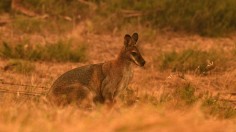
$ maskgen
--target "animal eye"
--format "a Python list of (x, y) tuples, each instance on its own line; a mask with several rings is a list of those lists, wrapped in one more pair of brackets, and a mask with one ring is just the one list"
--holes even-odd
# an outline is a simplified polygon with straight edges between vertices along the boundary
[(135, 56), (138, 54), (135, 52), (131, 52), (132, 55)]

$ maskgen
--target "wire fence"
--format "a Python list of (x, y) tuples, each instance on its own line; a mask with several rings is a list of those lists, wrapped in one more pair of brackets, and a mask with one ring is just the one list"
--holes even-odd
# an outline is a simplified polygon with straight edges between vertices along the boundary
[(32, 96), (41, 96), (46, 95), (49, 88), (45, 86), (30, 85), (26, 84), (18, 84), (10, 82), (6, 82), (0, 79), (0, 84), (5, 85), (15, 86), (28, 87), (41, 88), (42, 90), (42, 92), (32, 92), (28, 91), (12, 90), (0, 88), (0, 92), (2, 93), (17, 94), (22, 94)]

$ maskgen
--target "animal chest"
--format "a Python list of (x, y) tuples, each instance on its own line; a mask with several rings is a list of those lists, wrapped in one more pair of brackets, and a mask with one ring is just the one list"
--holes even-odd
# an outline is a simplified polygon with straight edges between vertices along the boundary
[(132, 73), (131, 68), (128, 68), (122, 71), (122, 75), (120, 80), (117, 86), (117, 92), (121, 92), (128, 87), (128, 85), (132, 78)]

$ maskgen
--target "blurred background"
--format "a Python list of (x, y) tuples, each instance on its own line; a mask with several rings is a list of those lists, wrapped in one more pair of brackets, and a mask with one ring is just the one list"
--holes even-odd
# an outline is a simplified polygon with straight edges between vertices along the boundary
[(89, 31), (96, 32), (116, 32), (130, 28), (138, 27), (147, 28), (151, 30), (150, 32), (157, 30), (171, 31), (178, 32), (176, 31), (199, 34), (206, 36), (221, 36), (230, 33), (236, 29), (236, 2), (233, 0), (221, 0), (217, 1), (207, 0), (198, 0), (194, 1), (188, 0), (148, 0), (144, 1), (140, 0), (95, 0), (49, 0), (51, 1), (43, 0), (2, 0), (0, 3), (0, 10), (1, 16), (0, 20), (1, 25), (10, 22), (1, 17), (7, 15), (12, 22), (15, 31), (16, 29), (30, 33), (48, 32), (52, 33), (59, 32), (59, 33), (70, 30), (75, 25), (83, 21), (89, 21), (88, 23), (90, 27)]

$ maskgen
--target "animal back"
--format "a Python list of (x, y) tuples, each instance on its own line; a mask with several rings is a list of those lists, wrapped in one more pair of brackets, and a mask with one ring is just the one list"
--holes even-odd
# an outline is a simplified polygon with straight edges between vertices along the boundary
[(95, 69), (97, 66), (99, 70), (100, 69), (102, 69), (98, 67), (102, 67), (101, 66), (101, 64), (96, 64), (92, 65), (89, 65), (81, 67), (76, 68), (69, 71), (63, 74), (53, 83), (52, 88), (55, 87), (61, 87), (69, 85), (76, 84), (80, 83), (80, 84), (85, 86), (89, 85), (90, 82)]

